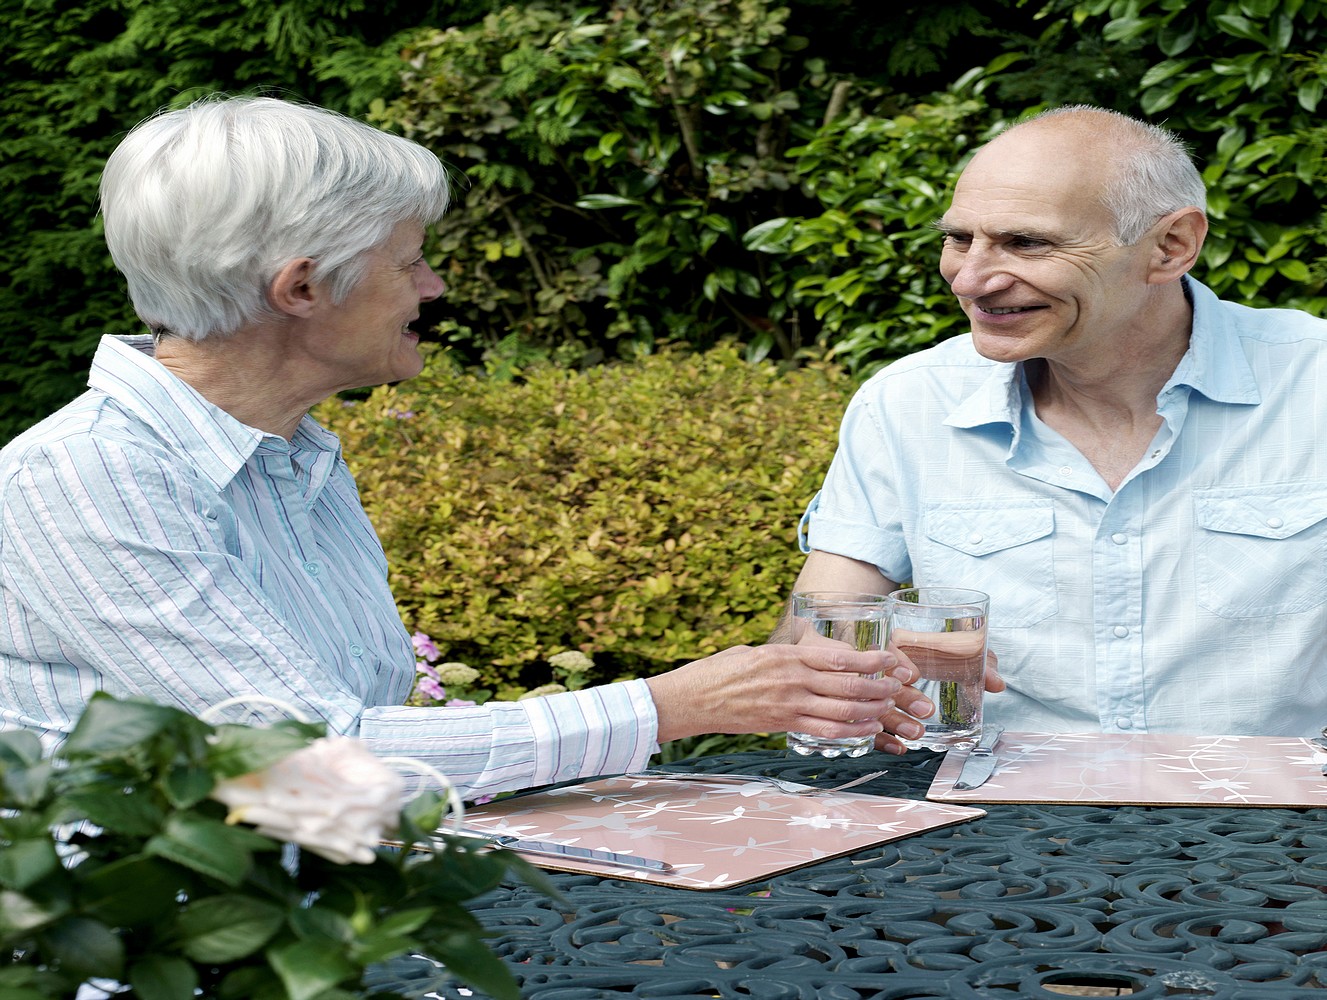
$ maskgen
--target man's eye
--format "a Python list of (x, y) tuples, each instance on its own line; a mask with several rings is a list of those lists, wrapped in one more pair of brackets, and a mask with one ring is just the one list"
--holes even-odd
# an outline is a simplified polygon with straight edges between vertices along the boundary
[(971, 236), (966, 234), (956, 233), (946, 233), (944, 237), (945, 243), (956, 246), (965, 247), (971, 243)]
[(1022, 250), (1039, 249), (1045, 247), (1047, 244), (1045, 240), (1028, 237), (1016, 237), (1010, 241), (1011, 246)]

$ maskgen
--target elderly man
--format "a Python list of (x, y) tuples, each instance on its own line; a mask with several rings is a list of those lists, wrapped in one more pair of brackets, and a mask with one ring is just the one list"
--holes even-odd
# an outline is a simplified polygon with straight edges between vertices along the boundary
[(445, 290), (421, 252), (425, 233), (447, 202), (446, 172), (435, 156), (415, 143), (321, 109), (274, 99), (208, 100), (154, 117), (131, 131), (110, 158), (101, 183), (108, 246), (150, 335), (104, 338), (93, 360), (89, 392), (4, 447), (0, 459), (0, 729), (29, 728), (58, 745), (95, 692), (142, 696), (197, 712), (236, 697), (264, 707), (273, 698), (387, 755), (415, 757), (446, 772), (469, 795), (639, 767), (662, 742), (705, 732), (756, 732), (792, 728), (827, 737), (872, 736), (901, 686), (893, 654), (796, 645), (733, 648), (653, 677), (526, 701), (441, 710), (403, 707), (415, 673), (414, 653), (388, 587), (385, 555), (361, 505), (337, 440), (307, 415), (311, 406), (342, 389), (410, 378), (423, 367), (413, 324), (422, 306)]
[[(991, 594), (991, 643), (1002, 677), (989, 672), (987, 718), (1017, 730), (1317, 735), (1327, 716), (1327, 457), (1315, 434), (1327, 418), (1327, 322), (1290, 310), (1255, 310), (1222, 301), (1190, 276), (1207, 232), (1204, 185), (1180, 142), (1163, 130), (1106, 110), (1078, 106), (1051, 111), (1007, 130), (977, 152), (963, 172), (939, 227), (945, 235), (940, 269), (971, 322), (971, 333), (894, 363), (864, 385), (844, 416), (838, 451), (805, 520), (809, 553), (797, 585), (807, 589), (886, 589), (901, 581), (979, 588)], [(921, 727), (896, 710), (884, 718), (886, 730), (915, 739)], [(901, 749), (886, 732), (878, 745)]]

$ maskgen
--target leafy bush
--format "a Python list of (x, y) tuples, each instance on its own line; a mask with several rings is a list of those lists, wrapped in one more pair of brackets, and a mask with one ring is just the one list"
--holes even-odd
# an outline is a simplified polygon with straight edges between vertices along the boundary
[(1179, 0), (1053, 0), (1047, 6), (1048, 19), (1055, 26), (1038, 43), (1009, 53), (1024, 58), (998, 75), (991, 89), (1000, 103), (1044, 89), (1047, 74), (1071, 65), (1096, 66), (1092, 85), (1120, 98), (1117, 107), (1172, 128), (1190, 143), (1208, 186), (1212, 228), (1197, 275), (1223, 296), (1254, 305), (1287, 305), (1327, 317), (1327, 133), (1320, 110), (1327, 81), (1327, 4), (1320, 0), (1208, 0), (1199, 6)]
[(755, 223), (801, 203), (785, 153), (790, 141), (808, 138), (831, 102), (833, 82), (822, 61), (801, 62), (805, 40), (788, 31), (788, 8), (766, 0), (653, 0), (592, 10), (564, 3), (511, 6), (470, 27), (423, 33), (415, 39), (404, 93), (379, 119), (429, 146), (467, 177), (456, 206), (440, 225), (433, 258), (451, 289), (440, 331), (455, 344), (484, 349), (494, 369), (557, 350), (569, 361), (645, 351), (666, 340), (704, 348), (737, 333), (759, 354), (775, 346), (787, 357), (796, 347), (797, 329), (772, 325), (762, 291), (764, 260), (744, 248), (739, 235)]
[[(519, 991), (509, 972), (483, 944), (484, 931), (463, 904), (515, 874), (548, 892), (548, 880), (511, 853), (469, 850), (453, 838), (432, 838), (443, 816), (444, 800), (430, 791), (402, 805), (390, 772), (352, 738), (326, 738), (324, 725), (286, 722), (263, 728), (209, 723), (181, 711), (142, 700), (119, 700), (95, 694), (66, 744), (51, 757), (43, 757), (38, 737), (29, 732), (0, 733), (0, 995), (9, 1000), (35, 1000), (121, 993), (145, 1000), (288, 1000), (401, 996), (370, 985), (378, 964), (401, 954), (426, 953), (487, 995), (515, 1000)], [(401, 843), (431, 845), (427, 856), (377, 847), (383, 822), (394, 817)]]
[(507, 698), (550, 681), (549, 657), (576, 649), (594, 659), (592, 682), (652, 673), (733, 645), (767, 639), (801, 563), (794, 533), (802, 508), (821, 481), (854, 380), (835, 368), (814, 366), (785, 374), (745, 363), (727, 346), (702, 356), (668, 352), (633, 363), (574, 372), (548, 367), (531, 371), (520, 386), (458, 374), (435, 354), (425, 373), (403, 387), (377, 389), (367, 401), (325, 403), (317, 415), (340, 434), (367, 508), (387, 551), (402, 619), (436, 643), (439, 661), (460, 661), (483, 672), (479, 685)]
[(178, 106), (211, 91), (266, 91), (358, 114), (372, 101), (394, 96), (403, 64), (392, 36), (405, 29), (455, 16), (474, 17), (493, 4), (488, 0), (434, 0), (425, 4), (394, 0), (150, 0), (0, 0), (6, 34), (5, 58), (0, 63), (0, 113), (5, 129), (5, 156), (0, 159), (0, 270), (7, 279), (0, 284), (0, 441), (72, 398), (85, 387), (88, 362), (102, 333), (137, 332), (141, 328), (104, 245), (97, 213), (97, 185), (106, 158), (129, 127), (165, 106)]
[(939, 217), (965, 158), (986, 138), (998, 120), (975, 86), (966, 85), (894, 116), (882, 117), (855, 110), (821, 129), (806, 145), (790, 150), (799, 184), (825, 208), (819, 215), (771, 219), (746, 232), (746, 245), (771, 256), (769, 289), (783, 302), (774, 312), (808, 309), (817, 321), (819, 349), (861, 374), (966, 328), (964, 315), (938, 271), (941, 235), (932, 224)]

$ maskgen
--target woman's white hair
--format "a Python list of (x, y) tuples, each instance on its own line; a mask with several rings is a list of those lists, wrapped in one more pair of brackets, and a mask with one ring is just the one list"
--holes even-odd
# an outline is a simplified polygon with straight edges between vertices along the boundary
[(1206, 212), (1206, 187), (1183, 140), (1170, 131), (1112, 110), (1085, 105), (1071, 105), (1045, 111), (1013, 127), (1018, 128), (1065, 117), (1076, 119), (1074, 123), (1106, 135), (1115, 145), (1116, 176), (1102, 189), (1102, 201), (1115, 219), (1114, 237), (1121, 246), (1131, 246), (1137, 243), (1157, 220), (1177, 210), (1192, 206)]
[(154, 332), (194, 340), (225, 335), (272, 314), (267, 295), (272, 278), (290, 261), (306, 256), (316, 262), (314, 274), (340, 303), (363, 276), (367, 252), (382, 244), (400, 222), (433, 223), (447, 207), (447, 172), (436, 156), (418, 144), (325, 109), (271, 98), (211, 98), (151, 117), (132, 129), (111, 155), (102, 176), (100, 193), (106, 240), (115, 263), (125, 276), (136, 313)]

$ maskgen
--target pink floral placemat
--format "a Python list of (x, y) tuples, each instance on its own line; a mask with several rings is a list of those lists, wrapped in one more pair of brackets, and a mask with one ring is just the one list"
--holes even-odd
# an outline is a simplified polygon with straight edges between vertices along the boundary
[(1005, 732), (997, 748), (998, 765), (989, 779), (976, 789), (960, 791), (953, 789), (967, 754), (948, 752), (928, 792), (928, 799), (950, 802), (1021, 803), (1102, 803), (1146, 805), (1205, 805), (1261, 807), (1296, 807), (1327, 806), (1327, 778), (1322, 773), (1327, 754), (1302, 737), (1192, 736), (1169, 734), (1050, 734)]
[(692, 889), (719, 889), (762, 878), (930, 830), (968, 821), (986, 814), (982, 809), (850, 792), (828, 792), (810, 796), (788, 794), (765, 783), (613, 777), (503, 800), (466, 811), (466, 827), (663, 860), (676, 867), (671, 873), (637, 871), (580, 860), (524, 855), (531, 863), (551, 870), (581, 872)]

